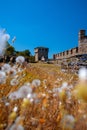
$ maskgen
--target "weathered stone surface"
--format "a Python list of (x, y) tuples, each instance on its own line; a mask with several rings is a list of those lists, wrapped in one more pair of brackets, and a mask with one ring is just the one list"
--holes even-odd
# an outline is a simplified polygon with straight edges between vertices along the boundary
[(62, 59), (69, 58), (80, 55), (87, 54), (87, 40), (86, 31), (85, 30), (81, 30), (79, 31), (78, 42), (78, 47), (72, 48), (63, 52), (56, 54), (53, 55), (53, 59), (56, 60), (57, 60), (60, 59), (58, 60)]
[(48, 54), (49, 48), (41, 47), (36, 47), (38, 48), (34, 48), (35, 56), (35, 61), (38, 62), (36, 61), (41, 61), (43, 57), (46, 62), (48, 59)]

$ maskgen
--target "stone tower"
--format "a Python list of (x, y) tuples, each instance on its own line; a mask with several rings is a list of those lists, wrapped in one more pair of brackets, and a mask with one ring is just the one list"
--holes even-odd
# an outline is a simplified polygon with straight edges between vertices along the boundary
[(79, 47), (78, 45), (79, 49), (79, 54), (87, 54), (87, 40), (86, 31), (84, 30), (80, 30), (79, 33)]
[(35, 49), (34, 47), (35, 57), (35, 61), (38, 62), (36, 61), (41, 61), (42, 59), (43, 58), (46, 62), (48, 59), (48, 54), (49, 48), (41, 47), (36, 47)]

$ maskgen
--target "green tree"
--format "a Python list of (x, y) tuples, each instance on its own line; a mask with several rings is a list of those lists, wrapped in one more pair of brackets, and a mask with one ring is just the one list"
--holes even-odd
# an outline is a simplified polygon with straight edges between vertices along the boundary
[(5, 52), (5, 55), (8, 55), (6, 56), (10, 55), (14, 55), (16, 53), (15, 48), (8, 43), (7, 44)]
[(24, 50), (25, 57), (26, 56), (30, 56), (31, 54), (29, 50)]
[(16, 51), (17, 56), (21, 55), (22, 56), (26, 57), (30, 57), (31, 54), (29, 50), (25, 50), (23, 51)]
[(27, 61), (31, 62), (35, 62), (35, 57), (31, 55), (31, 52), (27, 49), (23, 51), (16, 51), (14, 47), (12, 46), (7, 42), (6, 50), (5, 51), (5, 55), (8, 56), (14, 56), (12, 55), (19, 56), (24, 56)]

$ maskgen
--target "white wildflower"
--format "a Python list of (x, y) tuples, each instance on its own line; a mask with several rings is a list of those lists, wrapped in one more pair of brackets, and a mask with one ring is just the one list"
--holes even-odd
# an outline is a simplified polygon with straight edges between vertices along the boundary
[(27, 96), (28, 99), (32, 98), (32, 94), (30, 92)]
[(30, 93), (32, 94), (28, 94), (27, 97), (28, 98), (30, 102), (32, 102), (37, 100), (37, 95), (34, 93)]
[(9, 72), (9, 75), (13, 77), (14, 76), (16, 75), (17, 71), (15, 69), (11, 68)]
[(4, 64), (1, 69), (3, 70), (1, 71), (8, 72), (9, 72), (11, 68), (12, 67), (8, 64)]
[(68, 83), (66, 82), (64, 82), (61, 87), (63, 90), (68, 89)]
[(9, 106), (10, 104), (11, 103), (7, 102), (6, 101), (5, 106)]
[(6, 48), (6, 44), (10, 37), (10, 35), (6, 33), (5, 29), (1, 29), (0, 27), (0, 54), (1, 56), (5, 54), (4, 53)]
[(6, 79), (6, 75), (5, 72), (1, 71), (0, 72), (0, 84), (5, 83)]
[(79, 79), (82, 80), (87, 80), (87, 69), (85, 68), (81, 68), (79, 71)]
[(40, 86), (41, 82), (39, 79), (34, 79), (32, 82), (32, 86), (36, 87)]
[(18, 68), (18, 72), (22, 72), (24, 70), (22, 68)]
[(14, 100), (19, 99), (19, 96), (17, 92), (12, 92), (11, 94), (10, 92), (9, 99)]
[(14, 79), (11, 80), (10, 83), (12, 86), (15, 86), (19, 84), (19, 81), (18, 80), (14, 78)]
[(20, 98), (24, 98), (28, 96), (27, 95), (32, 93), (32, 88), (29, 86), (25, 85), (23, 86), (20, 88), (19, 88), (18, 92), (20, 96)]
[(75, 118), (71, 115), (64, 115), (64, 116), (61, 121), (61, 125), (62, 125), (64, 129), (68, 129), (72, 130), (74, 127), (75, 122)]
[(35, 101), (34, 100), (32, 97), (30, 100), (31, 103)]
[(16, 63), (22, 64), (25, 60), (26, 59), (22, 56), (18, 56), (16, 59)]
[(16, 105), (13, 110), (15, 112), (17, 112), (18, 108)]

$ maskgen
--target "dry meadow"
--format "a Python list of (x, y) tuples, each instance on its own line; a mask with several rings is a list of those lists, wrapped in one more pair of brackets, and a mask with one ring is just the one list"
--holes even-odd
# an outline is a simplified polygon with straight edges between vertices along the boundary
[(87, 77), (86, 79), (87, 74), (87, 70), (84, 68), (80, 74), (76, 73), (73, 73), (67, 70), (61, 69), (62, 68), (55, 64), (38, 63), (22, 64), (24, 63), (7, 64), (3, 63), (5, 64), (1, 64), (0, 77), (0, 130), (87, 130)]

